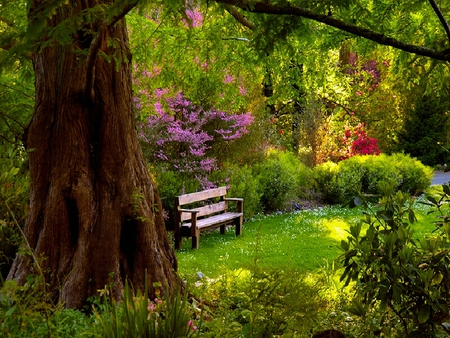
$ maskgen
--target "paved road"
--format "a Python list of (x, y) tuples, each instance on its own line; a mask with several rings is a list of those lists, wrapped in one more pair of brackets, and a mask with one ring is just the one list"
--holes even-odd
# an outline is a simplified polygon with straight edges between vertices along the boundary
[(450, 182), (450, 172), (444, 172), (438, 171), (440, 172), (436, 172), (432, 181), (432, 185), (441, 185)]

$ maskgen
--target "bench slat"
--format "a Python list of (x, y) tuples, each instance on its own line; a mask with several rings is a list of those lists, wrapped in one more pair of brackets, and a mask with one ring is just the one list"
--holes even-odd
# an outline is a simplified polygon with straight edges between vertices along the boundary
[[(221, 202), (209, 205), (203, 207), (199, 207), (192, 210), (194, 210), (198, 211), (197, 216), (197, 217), (201, 217), (207, 215), (209, 215), (223, 211), (225, 211), (227, 206), (226, 202), (222, 201)], [(191, 213), (186, 212), (182, 212), (181, 215), (181, 219), (182, 221), (191, 219)]]
[(192, 203), (205, 200), (208, 199), (222, 196), (226, 195), (226, 187), (218, 187), (220, 188), (211, 189), (199, 192), (192, 193), (179, 196), (176, 197), (178, 201), (178, 205), (183, 205)]
[[(205, 229), (212, 226), (217, 227), (218, 225), (230, 222), (242, 216), (242, 213), (230, 213), (232, 212), (228, 213), (220, 214), (208, 217), (203, 219), (197, 220), (197, 228), (201, 229)], [(191, 227), (191, 223), (185, 223), (184, 222), (183, 227)]]

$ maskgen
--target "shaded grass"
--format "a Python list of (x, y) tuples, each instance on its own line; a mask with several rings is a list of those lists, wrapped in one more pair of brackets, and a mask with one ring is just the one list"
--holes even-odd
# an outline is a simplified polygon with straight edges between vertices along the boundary
[[(340, 245), (341, 240), (347, 238), (347, 231), (351, 225), (356, 224), (363, 216), (363, 210), (359, 208), (348, 208), (336, 206), (329, 206), (322, 208), (285, 214), (265, 215), (259, 215), (244, 223), (242, 236), (236, 237), (233, 228), (228, 229), (226, 235), (221, 235), (217, 230), (201, 234), (199, 250), (191, 249), (190, 239), (184, 239), (183, 244), (184, 249), (177, 252), (180, 273), (186, 277), (195, 277), (200, 272), (210, 278), (216, 278), (227, 271), (254, 266), (264, 269), (283, 269), (287, 268), (306, 273), (315, 273), (323, 267), (332, 266), (341, 252)], [(428, 214), (430, 208), (416, 202), (415, 210), (418, 221), (413, 224), (416, 239), (430, 235), (435, 228), (433, 224), (436, 216)]]

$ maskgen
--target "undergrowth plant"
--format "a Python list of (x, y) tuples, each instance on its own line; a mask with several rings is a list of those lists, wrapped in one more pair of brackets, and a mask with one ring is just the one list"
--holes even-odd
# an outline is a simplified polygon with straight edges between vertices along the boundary
[(416, 218), (413, 208), (415, 200), (407, 194), (400, 191), (394, 192), (394, 184), (385, 183), (380, 185), (382, 196), (378, 204), (373, 209), (361, 196), (355, 199), (356, 204), (365, 206), (365, 218), (358, 224), (350, 226), (348, 240), (341, 240), (341, 246), (344, 252), (341, 258), (344, 269), (341, 279), (346, 284), (355, 283), (355, 294), (349, 310), (362, 318), (369, 318), (377, 323), (361, 329), (366, 331), (363, 335), (368, 336), (383, 334), (388, 337), (440, 337), (446, 330), (445, 321), (449, 320), (450, 280), (449, 234), (448, 213), (443, 212), (444, 204), (448, 205), (450, 194), (450, 187), (445, 185), (440, 201), (432, 198), (427, 203), (437, 208), (440, 213), (435, 234), (418, 240), (414, 239), (414, 225)]
[(139, 291), (135, 294), (128, 283), (125, 284), (122, 301), (118, 302), (113, 299), (108, 298), (108, 288), (102, 290), (104, 301), (100, 306), (93, 309), (100, 324), (101, 337), (114, 338), (130, 338), (134, 337), (147, 338), (161, 338), (192, 337), (198, 331), (193, 319), (194, 311), (192, 304), (188, 302), (187, 293), (182, 294), (178, 288), (170, 297), (168, 291), (165, 298), (156, 298), (150, 301), (148, 298), (147, 282), (145, 282), (145, 291)]
[(323, 311), (329, 306), (328, 301), (321, 291), (325, 286), (322, 280), (308, 281), (308, 276), (295, 270), (261, 269), (256, 266), (247, 269), (240, 269), (226, 272), (218, 278), (213, 280), (204, 277), (197, 284), (197, 288), (192, 291), (198, 293), (204, 305), (205, 319), (202, 326), (202, 337), (242, 337), (246, 338), (275, 337), (310, 337), (310, 333), (321, 323)]

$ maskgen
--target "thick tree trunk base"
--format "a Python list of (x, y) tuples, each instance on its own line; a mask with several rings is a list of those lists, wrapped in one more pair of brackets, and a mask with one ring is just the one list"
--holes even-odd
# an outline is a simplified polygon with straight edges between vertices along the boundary
[[(29, 127), (26, 146), (30, 151), (30, 172), (31, 182), (30, 211), (24, 230), (28, 242), (40, 266), (52, 293), (69, 307), (81, 307), (87, 299), (108, 285), (112, 286), (114, 297), (119, 298), (127, 278), (134, 288), (144, 288), (145, 273), (148, 277), (150, 294), (154, 292), (153, 283), (160, 283), (164, 292), (166, 284), (172, 287), (178, 284), (176, 274), (177, 260), (165, 229), (160, 200), (147, 168), (138, 142), (132, 106), (131, 70), (129, 53), (125, 23), (120, 22), (108, 31), (108, 38), (114, 39), (119, 46), (106, 48), (105, 53), (123, 59), (110, 62), (99, 56), (95, 63), (95, 74), (89, 74), (89, 67), (85, 67), (73, 46), (61, 46), (53, 42), (35, 55), (33, 61), (36, 78), (36, 100), (34, 116)], [(38, 273), (30, 257), (18, 255), (7, 277), (24, 284), (28, 275)], [(67, 4), (64, 11), (60, 10), (48, 21), (54, 26), (72, 14), (68, 9), (81, 11), (88, 2), (78, 1), (78, 6)], [(94, 79), (92, 97), (85, 97), (86, 82), (91, 75)], [(89, 45), (84, 34), (75, 41), (80, 50)]]

